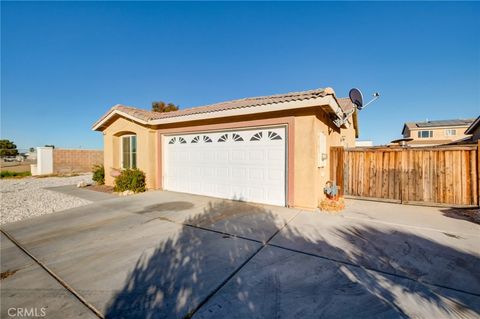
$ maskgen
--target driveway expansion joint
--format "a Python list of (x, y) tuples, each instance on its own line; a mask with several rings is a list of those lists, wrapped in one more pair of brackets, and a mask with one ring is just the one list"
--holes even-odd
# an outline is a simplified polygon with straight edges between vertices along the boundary
[(22, 245), (10, 234), (5, 230), (0, 228), (0, 232), (4, 235), (15, 245), (29, 257), (39, 266), (44, 270), (55, 280), (59, 283), (76, 298), (91, 311), (95, 314), (98, 318), (105, 319), (104, 315), (90, 303), (72, 287), (56, 274), (47, 266), (32, 254)]
[[(283, 226), (278, 229), (264, 242), (250, 239), (247, 239), (257, 242), (261, 244), (259, 248), (238, 267), (218, 286), (201, 302), (197, 306), (197, 307), (188, 313), (183, 319), (187, 319), (193, 317), (198, 310), (199, 310), (221, 289), (247, 264), (264, 248), (269, 245), (269, 242), (290, 223), (293, 219), (299, 215), (301, 211), (299, 211), (287, 221), (285, 222)], [(228, 233), (215, 231), (213, 232), (223, 233), (229, 235)], [(208, 229), (204, 229), (204, 230), (212, 231)], [(236, 236), (234, 237), (241, 238)]]
[(433, 283), (426, 281), (420, 280), (410, 277), (385, 271), (380, 270), (375, 268), (367, 267), (363, 266), (343, 260), (340, 260), (312, 253), (306, 252), (299, 250), (278, 245), (274, 244), (267, 244), (269, 246), (301, 254), (322, 259), (329, 261), (338, 263), (353, 267), (362, 269), (367, 271), (371, 271), (399, 278), (417, 282), (426, 285), (450, 290), (470, 295), (480, 297), (480, 294), (459, 289)]

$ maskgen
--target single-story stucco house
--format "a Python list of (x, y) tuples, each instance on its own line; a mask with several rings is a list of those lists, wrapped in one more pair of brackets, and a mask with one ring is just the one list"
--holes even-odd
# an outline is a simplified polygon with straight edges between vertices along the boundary
[(165, 113), (154, 112), (116, 104), (93, 125), (93, 130), (102, 132), (104, 137), (104, 148), (105, 184), (114, 185), (114, 172), (120, 169), (137, 167), (146, 173), (148, 189), (160, 189), (283, 206), (311, 209), (315, 209), (324, 197), (323, 191), (326, 181), (330, 179), (329, 151), (331, 146), (354, 147), (358, 130), (356, 109), (349, 99), (337, 98), (332, 88), (327, 88), (298, 92), (240, 99)]

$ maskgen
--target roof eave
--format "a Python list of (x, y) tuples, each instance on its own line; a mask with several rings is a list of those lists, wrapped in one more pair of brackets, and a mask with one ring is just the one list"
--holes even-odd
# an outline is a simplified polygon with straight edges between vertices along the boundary
[(273, 103), (255, 106), (238, 108), (220, 111), (204, 112), (195, 114), (183, 115), (159, 119), (153, 119), (146, 121), (135, 117), (113, 107), (109, 112), (93, 125), (92, 130), (97, 131), (102, 131), (102, 127), (113, 117), (117, 115), (124, 117), (141, 124), (146, 125), (158, 125), (192, 121), (199, 120), (218, 118), (244, 115), (265, 113), (269, 112), (287, 110), (298, 109), (312, 107), (319, 107), (333, 117), (343, 119), (345, 115), (343, 112), (334, 96), (334, 92), (324, 96), (315, 98), (277, 103)]
[(474, 130), (480, 125), (480, 116), (478, 116), (474, 122), (467, 128), (464, 134), (473, 134)]
[(102, 131), (102, 126), (106, 123), (113, 117), (117, 115), (124, 117), (144, 125), (148, 125), (148, 122), (138, 118), (119, 110), (114, 107), (112, 107), (109, 112), (99, 120), (92, 126), (92, 130), (95, 131)]

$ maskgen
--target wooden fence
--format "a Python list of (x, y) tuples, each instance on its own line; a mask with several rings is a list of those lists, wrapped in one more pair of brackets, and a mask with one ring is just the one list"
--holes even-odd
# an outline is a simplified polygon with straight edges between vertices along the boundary
[(475, 145), (460, 146), (423, 148), (362, 148), (344, 149), (340, 147), (332, 147), (330, 153), (331, 175), (339, 185), (341, 194), (350, 196), (402, 203), (414, 203), (437, 204), (457, 206), (479, 206), (479, 146)]

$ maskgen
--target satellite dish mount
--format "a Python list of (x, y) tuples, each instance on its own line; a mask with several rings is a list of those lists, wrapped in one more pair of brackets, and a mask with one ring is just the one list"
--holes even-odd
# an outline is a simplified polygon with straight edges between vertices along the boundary
[(369, 103), (363, 104), (363, 95), (360, 90), (356, 88), (352, 88), (349, 92), (349, 97), (352, 103), (355, 104), (358, 110), (362, 110), (363, 108), (367, 106), (380, 97), (380, 95), (377, 91), (373, 95), (373, 99), (368, 102)]

